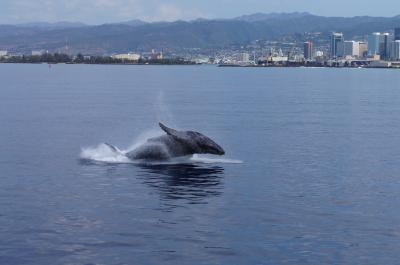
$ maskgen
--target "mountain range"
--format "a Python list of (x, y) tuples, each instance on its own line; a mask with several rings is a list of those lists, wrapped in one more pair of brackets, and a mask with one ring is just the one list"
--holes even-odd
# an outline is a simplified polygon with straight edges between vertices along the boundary
[(277, 40), (286, 36), (294, 36), (300, 41), (304, 40), (305, 32), (318, 32), (326, 39), (330, 32), (335, 31), (343, 32), (346, 39), (357, 38), (362, 38), (367, 34), (377, 31), (388, 31), (400, 26), (400, 16), (390, 17), (372, 17), (368, 16), (348, 17), (326, 17), (305, 13), (258, 13), (230, 19), (199, 19), (191, 21), (159, 22), (150, 23), (139, 20), (134, 20), (118, 23), (112, 23), (100, 25), (87, 25), (79, 22), (73, 23), (69, 22), (49, 23), (42, 22), (13, 25), (0, 25), (0, 50), (6, 50), (17, 53), (29, 53), (33, 50), (48, 50), (52, 52), (68, 51), (72, 53), (101, 54), (122, 53), (137, 50), (161, 49), (168, 50), (222, 48), (232, 45), (242, 45), (250, 43), (255, 40)]

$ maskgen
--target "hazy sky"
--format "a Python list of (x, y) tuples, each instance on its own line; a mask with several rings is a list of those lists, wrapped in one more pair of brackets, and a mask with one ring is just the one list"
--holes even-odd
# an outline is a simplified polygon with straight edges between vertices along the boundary
[(6, 24), (36, 21), (79, 21), (92, 24), (123, 21), (133, 19), (140, 19), (148, 21), (170, 21), (180, 19), (186, 20), (200, 17), (207, 18), (228, 18), (258, 12), (283, 12), (304, 11), (319, 15), (336, 16), (353, 16), (360, 15), (383, 16), (392, 16), (400, 14), (400, 0), (282, 0), (0, 0), (0, 24)]

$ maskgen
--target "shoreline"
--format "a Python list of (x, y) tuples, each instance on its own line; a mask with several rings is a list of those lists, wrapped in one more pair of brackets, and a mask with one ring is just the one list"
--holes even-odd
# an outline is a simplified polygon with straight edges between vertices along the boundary
[(79, 63), (75, 63), (67, 62), (69, 63), (61, 62), (20, 62), (0, 61), (0, 64), (16, 64), (39, 65), (93, 65), (105, 65), (128, 66), (212, 66), (224, 68), (325, 68), (332, 69), (330, 68), (341, 69), (387, 69), (400, 70), (400, 66), (392, 67), (364, 66), (363, 67), (357, 66), (330, 66), (296, 65), (246, 65), (224, 64), (204, 64), (191, 62), (181, 63), (84, 63), (86, 62)]
[(202, 64), (190, 63), (181, 63), (183, 64), (176, 63), (172, 64), (162, 63), (74, 63), (54, 62), (1, 62), (0, 60), (0, 64), (17, 64), (38, 65), (117, 65), (122, 66), (120, 65), (127, 66), (152, 66), (156, 65), (161, 66), (175, 66), (179, 65), (184, 66), (193, 66), (200, 65)]
[(305, 65), (235, 65), (219, 64), (218, 67), (243, 68), (327, 68), (348, 69), (400, 69), (400, 66), (394, 66), (396, 67), (388, 66), (390, 67), (374, 66), (325, 66)]

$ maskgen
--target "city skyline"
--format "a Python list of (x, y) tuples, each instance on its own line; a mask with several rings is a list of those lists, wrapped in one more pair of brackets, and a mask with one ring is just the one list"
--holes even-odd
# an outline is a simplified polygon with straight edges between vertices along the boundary
[[(161, 21), (190, 20), (200, 18), (212, 19), (223, 18), (231, 18), (243, 15), (255, 13), (307, 12), (322, 16), (340, 16), (344, 17), (361, 16), (379, 16), (390, 17), (398, 15), (399, 2), (395, 0), (385, 0), (369, 3), (365, 6), (365, 1), (359, 0), (350, 1), (340, 0), (334, 1), (300, 0), (292, 0), (272, 1), (251, 0), (244, 2), (240, 1), (224, 0), (210, 1), (212, 0), (197, 1), (169, 0), (171, 1), (151, 0), (89, 0), (85, 1), (75, 0), (40, 0), (36, 1), (20, 0), (15, 1), (3, 0), (0, 12), (0, 24), (13, 24), (43, 21), (43, 22), (76, 21), (91, 24), (111, 23), (134, 19), (139, 19), (150, 22)], [(341, 8), (344, 4), (348, 8)]]

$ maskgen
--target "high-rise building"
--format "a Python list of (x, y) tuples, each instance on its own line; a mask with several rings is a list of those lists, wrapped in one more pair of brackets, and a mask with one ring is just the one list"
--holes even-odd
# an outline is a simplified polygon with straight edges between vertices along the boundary
[(342, 57), (344, 53), (344, 40), (343, 33), (338, 33), (334, 32), (331, 36), (330, 49), (330, 54), (331, 58), (335, 58)]
[(310, 41), (306, 41), (308, 42), (304, 42), (304, 58), (307, 60), (313, 59), (314, 55), (313, 52), (313, 43)]
[(396, 40), (392, 42), (391, 55), (391, 59), (394, 60), (400, 60), (400, 40)]
[(382, 33), (381, 36), (379, 46), (379, 54), (381, 59), (389, 59), (390, 49), (390, 43), (391, 43), (390, 39), (390, 34), (388, 33)]
[(368, 55), (371, 56), (379, 55), (381, 59), (389, 59), (390, 57), (391, 45), (393, 38), (393, 36), (388, 33), (383, 33), (375, 32), (368, 36)]
[(380, 55), (381, 35), (379, 32), (375, 32), (368, 36), (368, 55), (372, 56), (373, 55)]
[(358, 57), (361, 58), (367, 57), (368, 53), (368, 46), (367, 42), (359, 42), (359, 53)]
[(360, 51), (359, 53), (360, 47), (360, 42), (356, 41), (345, 41), (344, 44), (344, 55), (346, 56), (359, 57)]
[(396, 28), (395, 27), (394, 34), (394, 40), (397, 41), (395, 40), (400, 40), (400, 27)]
[(249, 53), (242, 53), (240, 54), (239, 55), (238, 61), (239, 60), (241, 62), (247, 63), (251, 60), (250, 59)]

